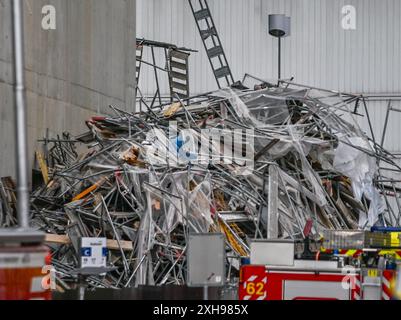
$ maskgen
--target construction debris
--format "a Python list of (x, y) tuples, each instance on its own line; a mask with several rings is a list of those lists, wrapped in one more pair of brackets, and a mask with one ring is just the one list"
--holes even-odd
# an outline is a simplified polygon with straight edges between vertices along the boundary
[(11, 177), (4, 177), (0, 179), (0, 226), (5, 228), (15, 226), (17, 223), (17, 208), (16, 189), (16, 185)]
[[(131, 114), (111, 106), (114, 116), (93, 118), (87, 121), (89, 132), (73, 140), (67, 135), (53, 140), (45, 139), (44, 159), (39, 161), (45, 184), (33, 191), (31, 201), (32, 227), (45, 231), (60, 284), (67, 288), (74, 279), (74, 270), (78, 265), (77, 251), (79, 237), (104, 237), (108, 239), (109, 263), (115, 270), (103, 275), (88, 277), (89, 284), (96, 287), (119, 288), (141, 285), (186, 284), (187, 237), (191, 233), (222, 232), (226, 237), (228, 281), (238, 276), (239, 258), (249, 255), (250, 240), (269, 238), (304, 239), (304, 226), (310, 223), (312, 238), (319, 239), (325, 229), (366, 229), (374, 225), (400, 226), (400, 211), (398, 206), (400, 187), (391, 177), (394, 172), (401, 172), (395, 158), (359, 128), (356, 118), (361, 116), (356, 105), (364, 103), (363, 97), (337, 93), (282, 82), (282, 87), (273, 87), (267, 83), (255, 85), (256, 90), (228, 88), (194, 98), (181, 100), (177, 97), (175, 103)], [(4, 208), (11, 203), (2, 193), (2, 223), (11, 224), (13, 218), (4, 219)], [(381, 164), (385, 164), (390, 171), (383, 171)], [(77, 147), (85, 150), (81, 155)]]

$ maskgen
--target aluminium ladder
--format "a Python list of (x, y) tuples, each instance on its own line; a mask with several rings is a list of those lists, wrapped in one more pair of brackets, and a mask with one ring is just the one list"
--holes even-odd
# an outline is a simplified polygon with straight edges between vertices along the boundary
[(169, 74), (170, 95), (172, 100), (176, 94), (183, 99), (189, 98), (190, 94), (189, 89), (189, 72), (188, 61), (190, 54), (186, 52), (180, 51), (176, 49), (170, 48), (168, 52)]
[[(209, 8), (208, 4), (206, 0), (188, 0), (203, 43), (212, 69), (219, 88), (232, 85), (235, 82), (230, 68), (220, 39)], [(198, 3), (197, 7), (194, 2)]]
[(137, 97), (139, 83), (141, 68), (142, 64), (143, 50), (143, 45), (142, 43), (137, 41), (136, 44), (136, 85), (135, 89), (136, 91), (136, 95)]

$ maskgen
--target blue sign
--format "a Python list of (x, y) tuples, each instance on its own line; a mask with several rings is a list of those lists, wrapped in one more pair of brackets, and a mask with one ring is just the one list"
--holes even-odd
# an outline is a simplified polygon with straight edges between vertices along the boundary
[(88, 247), (85, 247), (81, 248), (81, 256), (84, 257), (91, 257), (92, 255), (92, 248)]

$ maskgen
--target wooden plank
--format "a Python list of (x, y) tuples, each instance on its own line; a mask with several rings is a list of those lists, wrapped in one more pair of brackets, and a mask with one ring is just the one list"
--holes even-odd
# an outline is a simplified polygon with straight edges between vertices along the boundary
[(49, 181), (49, 178), (48, 169), (47, 165), (45, 161), (42, 153), (38, 151), (36, 151), (36, 155), (39, 166), (40, 167), (43, 179), (46, 185), (48, 185)]
[(79, 194), (73, 198), (72, 202), (74, 202), (82, 199), (88, 195), (95, 191), (104, 184), (107, 179), (108, 178), (103, 178), (101, 179), (93, 185)]
[(68, 236), (66, 235), (47, 234), (46, 234), (45, 238), (45, 242), (48, 243), (64, 244), (68, 244), (71, 242)]
[[(46, 234), (45, 238), (45, 242), (47, 243), (62, 244), (69, 244), (72, 242), (71, 241), (67, 235)], [(133, 249), (133, 242), (129, 241), (120, 240), (120, 242), (121, 246), (124, 251), (132, 251)], [(107, 239), (106, 245), (108, 249), (113, 250), (119, 250), (119, 246), (117, 241), (115, 240)]]

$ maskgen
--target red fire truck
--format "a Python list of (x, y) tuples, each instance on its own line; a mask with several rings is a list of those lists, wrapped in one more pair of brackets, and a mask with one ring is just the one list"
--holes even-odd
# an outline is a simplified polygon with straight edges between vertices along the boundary
[(42, 243), (44, 238), (43, 234), (33, 231), (20, 231), (13, 229), (3, 230), (0, 230), (0, 300), (50, 300), (51, 298), (49, 270), (45, 267), (50, 265), (50, 257), (49, 250)]
[[(239, 294), (239, 300), (369, 300), (388, 300), (392, 298), (392, 286), (394, 281), (395, 271), (386, 267), (390, 267), (386, 262), (385, 258), (378, 256), (378, 251), (370, 250), (361, 253), (361, 257), (351, 257), (339, 255), (334, 253), (322, 255), (318, 253), (311, 254), (307, 246), (308, 253), (297, 258), (294, 253), (294, 242), (278, 240), (271, 241), (259, 241), (251, 245), (251, 263), (242, 265), (240, 273)], [(363, 262), (362, 255), (376, 258), (369, 260), (371, 264), (361, 263), (356, 266), (350, 263), (354, 259), (358, 259)], [(371, 261), (380, 261), (379, 265)]]

